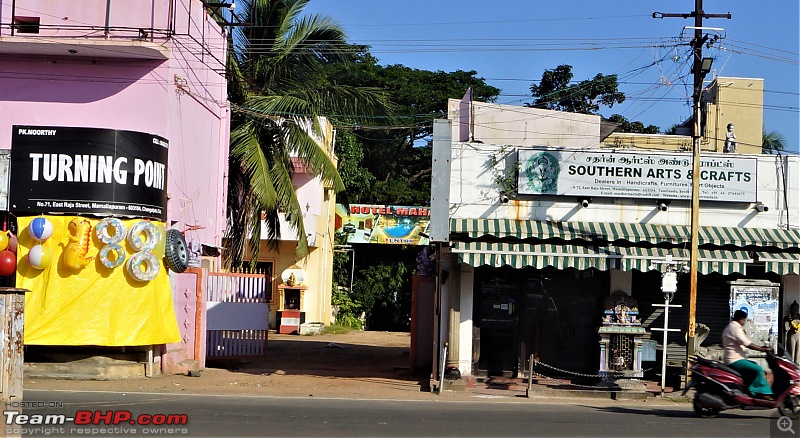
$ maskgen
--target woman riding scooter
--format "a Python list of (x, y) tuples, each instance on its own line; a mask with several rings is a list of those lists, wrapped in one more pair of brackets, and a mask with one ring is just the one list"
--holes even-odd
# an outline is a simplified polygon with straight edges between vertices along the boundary
[(747, 318), (747, 313), (741, 310), (736, 310), (731, 321), (722, 332), (722, 346), (724, 347), (723, 360), (726, 365), (740, 373), (748, 390), (752, 396), (772, 401), (773, 392), (764, 375), (763, 369), (757, 364), (747, 359), (746, 348), (762, 352), (769, 352), (772, 348), (759, 346), (752, 343), (745, 333), (743, 327)]

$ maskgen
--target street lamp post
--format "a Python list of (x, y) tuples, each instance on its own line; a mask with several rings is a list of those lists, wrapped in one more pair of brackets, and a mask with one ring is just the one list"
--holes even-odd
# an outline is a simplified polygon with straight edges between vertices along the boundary
[(669, 328), (669, 312), (670, 308), (679, 308), (683, 306), (679, 305), (672, 305), (670, 304), (677, 290), (677, 274), (682, 271), (680, 264), (673, 261), (671, 256), (667, 256), (666, 260), (662, 263), (666, 264), (666, 271), (662, 275), (662, 291), (665, 300), (664, 304), (652, 304), (653, 307), (664, 307), (664, 323), (663, 328), (651, 328), (652, 331), (663, 331), (662, 352), (661, 383), (661, 394), (663, 398), (666, 378), (667, 350), (669, 332), (678, 332), (682, 330), (674, 328)]

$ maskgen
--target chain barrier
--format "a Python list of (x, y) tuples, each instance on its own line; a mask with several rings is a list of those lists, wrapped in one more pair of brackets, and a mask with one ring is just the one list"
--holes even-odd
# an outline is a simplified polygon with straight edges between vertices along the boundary
[[(595, 378), (614, 377), (622, 377), (625, 375), (622, 373), (618, 373), (610, 372), (604, 375), (596, 374), (587, 374), (575, 372), (558, 368), (542, 362), (538, 360), (534, 360), (534, 365), (540, 365), (547, 368), (560, 372), (581, 377)], [(641, 371), (644, 373), (653, 370), (652, 367)], [(544, 377), (548, 377), (543, 375), (542, 375)]]
[(537, 372), (532, 373), (538, 378), (546, 379), (547, 380), (551, 380), (563, 384), (571, 386), (569, 387), (583, 388), (597, 390), (598, 388), (597, 386), (587, 385), (582, 385), (574, 383), (573, 382), (555, 378), (547, 376)]

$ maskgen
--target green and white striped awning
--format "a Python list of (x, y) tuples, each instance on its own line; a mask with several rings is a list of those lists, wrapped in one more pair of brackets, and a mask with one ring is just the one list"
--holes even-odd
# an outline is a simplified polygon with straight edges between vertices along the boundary
[[(523, 239), (531, 238), (544, 239), (557, 238), (568, 240), (604, 241), (608, 242), (623, 241), (634, 243), (646, 242), (652, 244), (668, 243), (681, 244), (690, 242), (691, 231), (689, 226), (676, 226), (645, 224), (600, 222), (569, 222), (527, 221), (504, 219), (451, 219), (450, 232), (464, 234), (473, 239), (486, 236)], [(754, 246), (758, 247), (793, 248), (800, 246), (800, 230), (792, 230), (760, 228), (700, 226), (698, 245), (713, 245), (717, 246), (732, 245), (740, 247)]]
[(522, 244), (475, 242), (456, 242), (450, 252), (458, 254), (459, 261), (476, 267), (486, 265), (495, 267), (508, 266), (519, 268), (530, 266), (536, 268), (551, 266), (561, 269), (572, 268), (582, 270), (593, 268), (600, 270), (607, 270), (617, 267), (621, 255), (612, 248), (592, 248), (574, 245)]
[(767, 272), (773, 272), (782, 275), (794, 273), (795, 274), (800, 274), (800, 255), (796, 254), (782, 253), (775, 253), (757, 252), (758, 261), (764, 263)]
[[(627, 248), (620, 248), (623, 255), (620, 270), (633, 270), (646, 271), (650, 270), (650, 266), (655, 266), (657, 271), (663, 269), (661, 265), (668, 255), (672, 257), (673, 261), (688, 264), (690, 260), (690, 250), (680, 249), (648, 248), (631, 247)], [(747, 264), (754, 262), (746, 251), (707, 250), (701, 249), (698, 252), (698, 272), (702, 274), (719, 273), (725, 275), (733, 273), (745, 274)]]
[[(451, 252), (458, 255), (459, 262), (468, 264), (476, 267), (483, 266), (523, 268), (527, 266), (539, 269), (550, 266), (560, 269), (573, 268), (580, 270), (592, 268), (603, 270), (615, 269), (649, 271), (651, 266), (660, 271), (660, 263), (664, 261), (667, 255), (671, 255), (674, 261), (689, 262), (689, 250), (654, 248), (636, 248), (612, 246), (596, 246), (508, 243), (472, 242), (454, 242)], [(723, 274), (738, 273), (744, 274), (746, 265), (752, 262), (746, 251), (699, 250), (698, 272), (704, 274), (715, 272)]]

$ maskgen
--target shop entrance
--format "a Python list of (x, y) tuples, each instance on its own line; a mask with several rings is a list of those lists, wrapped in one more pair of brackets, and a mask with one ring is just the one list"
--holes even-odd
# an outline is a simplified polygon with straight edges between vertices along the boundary
[(527, 372), (528, 362), (531, 354), (547, 365), (578, 372), (596, 372), (598, 352), (597, 343), (597, 332), (602, 312), (602, 301), (608, 294), (608, 273), (595, 270), (578, 271), (573, 269), (559, 270), (552, 268), (540, 270), (529, 268), (524, 269), (480, 267), (475, 269), (474, 310), (475, 335), (473, 342), (475, 349), (473, 370), (489, 376), (522, 376)]
[(478, 338), (473, 340), (474, 345), (479, 347), (473, 357), (477, 356), (477, 367), (473, 367), (488, 375), (509, 376), (516, 373), (518, 354), (519, 307), (517, 282), (513, 270), (504, 268), (494, 269), (478, 268), (476, 272), (476, 302), (475, 310), (476, 334)]

